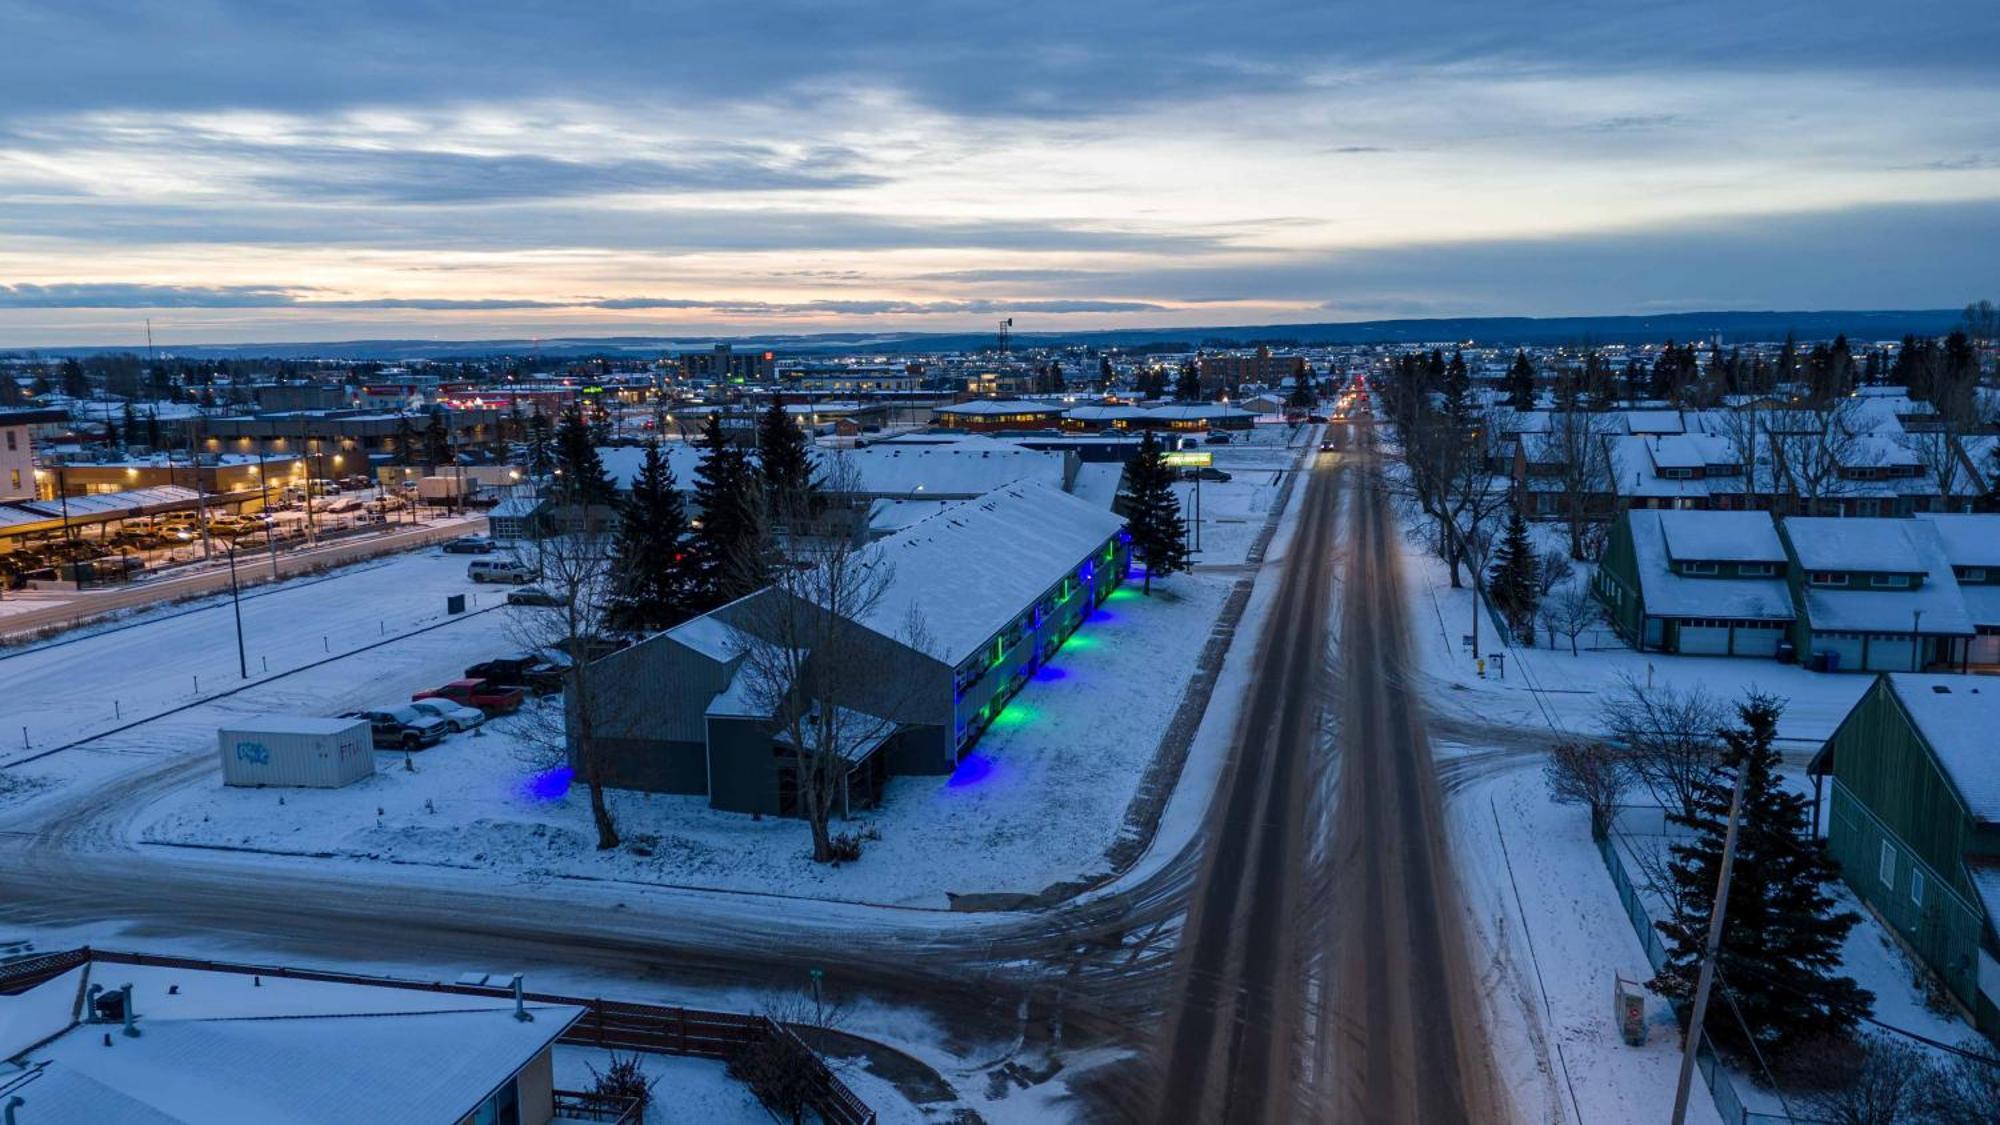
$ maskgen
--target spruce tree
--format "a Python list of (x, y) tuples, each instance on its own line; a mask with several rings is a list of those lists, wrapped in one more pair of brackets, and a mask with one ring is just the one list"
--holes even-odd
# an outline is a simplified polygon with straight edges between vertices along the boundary
[(1709, 1007), (1706, 1031), (1723, 1046), (1746, 1047), (1741, 1027), (1747, 1025), (1759, 1051), (1780, 1053), (1806, 1040), (1846, 1031), (1872, 1010), (1873, 994), (1839, 973), (1843, 941), (1860, 915), (1840, 909), (1829, 887), (1839, 877), (1837, 864), (1810, 832), (1808, 796), (1790, 791), (1779, 780), (1780, 754), (1773, 744), (1782, 705), (1772, 698), (1752, 693), (1738, 707), (1738, 725), (1720, 732), (1725, 745), (1720, 768), (1696, 789), (1693, 815), (1669, 814), (1669, 821), (1694, 830), (1691, 841), (1671, 846), (1671, 917), (1655, 924), (1668, 949), (1668, 959), (1651, 982), (1655, 990), (1674, 1000), (1689, 1000), (1694, 993), (1709, 927), (1736, 770), (1747, 770), (1718, 964), (1716, 1001)]
[(1523, 350), (1518, 350), (1506, 378), (1507, 400), (1509, 407), (1517, 411), (1532, 411), (1535, 405), (1535, 368)]
[(423, 461), (427, 475), (435, 475), (437, 468), (452, 458), (451, 444), (447, 421), (442, 411), (432, 412), (423, 436)]
[(547, 416), (537, 410), (528, 420), (525, 439), (525, 451), (530, 477), (539, 480), (548, 477), (555, 467), (555, 458), (552, 428)]
[(699, 511), (699, 524), (692, 539), (696, 597), (699, 608), (704, 612), (768, 585), (771, 562), (765, 534), (764, 495), (757, 471), (744, 451), (732, 445), (724, 434), (719, 413), (710, 413), (705, 420), (700, 439), (702, 457), (696, 469), (694, 498)]
[(609, 505), (616, 501), (616, 487), (606, 471), (581, 412), (573, 408), (566, 412), (556, 430), (553, 442), (555, 469), (559, 476), (559, 486), (566, 502), (584, 506)]
[(1518, 637), (1533, 639), (1532, 624), (1538, 600), (1537, 574), (1539, 561), (1525, 520), (1517, 508), (1510, 511), (1509, 521), (1488, 576), (1487, 596), (1506, 618)]
[(1191, 359), (1183, 364), (1174, 386), (1173, 395), (1176, 402), (1191, 403), (1200, 401), (1202, 397), (1198, 366), (1195, 360)]
[(613, 591), (607, 615), (611, 627), (626, 632), (647, 632), (670, 628), (694, 615), (697, 603), (686, 510), (670, 465), (656, 443), (648, 446), (630, 492), (620, 505), (620, 522), (612, 549)]
[(802, 428), (792, 420), (782, 403), (776, 397), (759, 419), (759, 460), (767, 512), (775, 524), (816, 517), (823, 507), (823, 499), (808, 441)]
[(1133, 549), (1146, 568), (1142, 590), (1149, 595), (1151, 582), (1156, 575), (1162, 578), (1190, 568), (1186, 542), (1187, 530), (1174, 489), (1175, 469), (1166, 462), (1164, 451), (1150, 430), (1144, 436), (1138, 453), (1125, 469), (1120, 497)]

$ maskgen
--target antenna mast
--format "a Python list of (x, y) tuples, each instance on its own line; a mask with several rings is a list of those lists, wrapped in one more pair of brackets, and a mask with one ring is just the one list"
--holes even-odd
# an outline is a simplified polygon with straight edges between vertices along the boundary
[(1004, 319), (999, 322), (997, 341), (999, 354), (1003, 357), (1009, 354), (1013, 321), (1010, 317)]

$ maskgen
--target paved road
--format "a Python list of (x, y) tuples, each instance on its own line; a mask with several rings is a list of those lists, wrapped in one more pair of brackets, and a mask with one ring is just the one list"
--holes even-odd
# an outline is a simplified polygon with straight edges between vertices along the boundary
[[(1164, 1122), (1502, 1122), (1509, 1114), (1492, 1078), (1420, 704), (1405, 676), (1408, 647), (1390, 515), (1370, 445), (1342, 435), (1343, 451), (1324, 456), (1306, 496), (1299, 539), (1286, 568), (1236, 752), (1205, 835), (1206, 853), (1178, 960), (1178, 1004), (1156, 1051), (1155, 1078), (1141, 1094), (1150, 1106), (1127, 1116)], [(1342, 576), (1337, 674), (1329, 672), (1327, 654), (1336, 571)]]
[[(0, 616), (0, 636), (34, 632), (52, 626), (71, 626), (109, 613), (228, 589), (230, 580), (227, 565), (213, 566), (182, 575), (113, 588), (82, 591), (41, 609), (25, 609)], [(483, 516), (337, 541), (313, 549), (278, 554), (277, 577), (290, 577), (321, 567), (392, 553), (483, 530)], [(264, 551), (247, 551), (238, 558), (238, 579), (242, 585), (254, 585), (273, 580), (271, 563)]]

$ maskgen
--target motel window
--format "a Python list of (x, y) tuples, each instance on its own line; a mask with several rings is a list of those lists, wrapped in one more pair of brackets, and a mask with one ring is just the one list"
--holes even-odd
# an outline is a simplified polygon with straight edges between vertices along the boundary
[(1913, 904), (1919, 907), (1923, 907), (1926, 888), (1926, 879), (1922, 870), (1913, 864), (1912, 868), (1909, 895)]
[(1775, 569), (1774, 564), (1764, 563), (1745, 563), (1739, 565), (1739, 575), (1746, 577), (1768, 577), (1774, 575)]
[(1910, 576), (1902, 574), (1878, 575), (1871, 576), (1870, 582), (1871, 586), (1889, 588), (1908, 588), (1911, 584)]
[(1895, 883), (1896, 861), (1896, 848), (1889, 842), (1885, 840), (1881, 842), (1878, 864), (1878, 877), (1885, 887), (1893, 889)]
[(1988, 577), (1985, 568), (1966, 568), (1962, 573), (1962, 578), (1966, 581), (1976, 583), (1984, 583)]
[(1682, 564), (1682, 573), (1690, 575), (1714, 575), (1718, 573), (1718, 565), (1711, 562), (1688, 562)]
[(1811, 585), (1818, 586), (1846, 586), (1848, 582), (1848, 577), (1845, 573), (1831, 572), (1813, 572), (1809, 579)]

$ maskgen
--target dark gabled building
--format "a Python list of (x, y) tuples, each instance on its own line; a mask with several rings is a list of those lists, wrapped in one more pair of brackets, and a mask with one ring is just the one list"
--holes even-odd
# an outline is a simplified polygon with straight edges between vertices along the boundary
[(1818, 783), (1831, 779), (1826, 838), (1848, 884), (1938, 978), (1986, 1036), (2000, 1042), (2000, 739), (2000, 684), (1978, 677), (1888, 673), (1877, 678), (1814, 758), (1809, 771)]
[(1638, 649), (1676, 653), (1773, 657), (1795, 614), (1786, 582), (1788, 562), (1769, 513), (1632, 509), (1614, 523), (1593, 587), (1615, 629)]
[[(869, 804), (889, 775), (950, 773), (1015, 693), (1126, 577), (1131, 555), (1120, 517), (1050, 486), (1021, 482), (955, 504), (870, 545), (856, 565), (893, 567), (893, 580), (862, 616), (835, 625), (841, 656), (872, 670), (871, 685), (839, 705), (880, 733), (848, 774), (848, 796), (853, 805)], [(771, 623), (803, 607), (772, 604), (793, 594), (770, 587), (598, 660), (594, 736), (610, 765), (611, 785), (648, 791), (707, 795), (717, 810), (794, 815), (793, 751), (781, 743), (771, 685), (756, 682), (749, 655), (758, 645), (776, 641)], [(922, 641), (912, 644), (910, 622), (921, 621)]]

